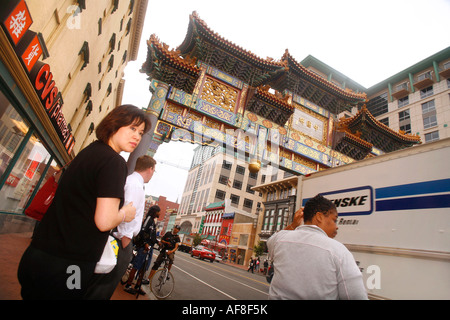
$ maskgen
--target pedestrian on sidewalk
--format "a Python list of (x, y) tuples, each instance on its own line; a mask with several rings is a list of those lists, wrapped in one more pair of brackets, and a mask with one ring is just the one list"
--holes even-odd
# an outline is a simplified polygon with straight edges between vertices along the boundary
[(254, 272), (254, 259), (252, 258), (250, 258), (249, 263), (249, 267), (248, 267), (247, 271), (248, 273), (250, 269), (253, 274)]
[(156, 162), (150, 155), (144, 155), (136, 159), (135, 169), (133, 173), (127, 177), (125, 188), (125, 203), (132, 202), (136, 207), (136, 216), (131, 222), (122, 222), (112, 234), (118, 242), (119, 246), (117, 260), (117, 264), (111, 272), (106, 274), (95, 274), (92, 279), (84, 299), (99, 300), (110, 300), (123, 275), (126, 271), (133, 256), (133, 245), (132, 241), (133, 237), (138, 235), (141, 229), (145, 206), (145, 188), (144, 184), (148, 183), (151, 179), (155, 171)]
[(146, 294), (141, 288), (140, 290), (142, 278), (139, 278), (133, 289), (131, 286), (137, 271), (142, 269), (147, 257), (148, 257), (146, 268), (143, 272), (147, 270), (150, 265), (153, 253), (153, 247), (158, 241), (156, 235), (156, 225), (155, 221), (159, 216), (161, 210), (159, 206), (155, 205), (149, 209), (146, 218), (141, 230), (134, 240), (137, 251), (137, 254), (132, 261), (133, 267), (130, 272), (127, 281), (124, 287), (124, 290), (129, 293), (134, 294), (139, 290), (139, 294), (144, 295)]
[(255, 262), (255, 269), (257, 273), (259, 273), (260, 267), (260, 259), (258, 256)]
[(132, 203), (124, 205), (124, 188), (127, 176), (127, 165), (125, 160), (119, 153), (123, 151), (133, 152), (141, 140), (143, 134), (149, 130), (151, 125), (142, 109), (129, 105), (122, 105), (112, 110), (100, 123), (96, 129), (97, 140), (79, 152), (61, 178), (53, 201), (40, 223), (30, 245), (23, 255), (18, 268), (18, 278), (21, 285), (21, 294), (24, 299), (83, 299), (97, 263), (102, 255), (110, 231), (124, 221), (128, 222), (134, 219), (137, 210)]
[(263, 264), (264, 268), (263, 270), (263, 274), (266, 275), (268, 270), (268, 264), (269, 266), (268, 261), (269, 260), (265, 259)]

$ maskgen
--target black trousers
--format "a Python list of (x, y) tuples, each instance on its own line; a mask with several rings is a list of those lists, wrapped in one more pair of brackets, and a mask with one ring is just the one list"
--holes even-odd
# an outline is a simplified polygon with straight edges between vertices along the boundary
[(21, 259), (18, 270), (18, 279), (21, 285), (21, 295), (24, 300), (51, 300), (82, 299), (88, 287), (88, 284), (94, 273), (96, 263), (75, 261), (60, 258), (49, 254), (30, 245), (24, 253)]

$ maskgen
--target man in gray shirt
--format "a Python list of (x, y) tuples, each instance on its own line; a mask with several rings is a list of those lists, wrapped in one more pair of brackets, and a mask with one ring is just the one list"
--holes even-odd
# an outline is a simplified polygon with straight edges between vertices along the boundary
[[(281, 231), (273, 235), (267, 242), (270, 257), (272, 258), (275, 271), (269, 292), (269, 299), (284, 299), (288, 300), (309, 299), (367, 299), (367, 293), (364, 286), (361, 273), (350, 251), (341, 243), (333, 239), (337, 234), (337, 228), (336, 223), (338, 215), (335, 205), (320, 194), (306, 202), (303, 213), (301, 209), (296, 212), (293, 223)], [(304, 216), (304, 225), (300, 225), (302, 216)]]

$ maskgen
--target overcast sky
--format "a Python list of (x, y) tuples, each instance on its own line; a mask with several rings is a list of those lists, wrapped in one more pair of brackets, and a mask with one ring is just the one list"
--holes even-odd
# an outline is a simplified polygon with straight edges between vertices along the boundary
[[(214, 1), (210, 0), (171, 0), (159, 1), (149, 0), (141, 42), (137, 61), (128, 63), (125, 73), (126, 83), (122, 102), (135, 104), (140, 107), (147, 107), (151, 97), (149, 90), (149, 82), (139, 70), (146, 58), (147, 47), (146, 42), (151, 34), (155, 34), (172, 49), (178, 47), (185, 38), (189, 21), (189, 15), (195, 10), (211, 29), (227, 40), (263, 58), (269, 57), (279, 60), (286, 49), (299, 62), (311, 54), (318, 59), (367, 88), (380, 82), (441, 50), (450, 46), (450, 0), (379, 0), (375, 1), (361, 0), (278, 0), (274, 1), (264, 0), (253, 1), (245, 0)], [(178, 142), (160, 146), (155, 158), (174, 165), (158, 163), (155, 175), (146, 188), (146, 193), (156, 196), (165, 196), (171, 201), (180, 201), (188, 171), (176, 167), (189, 167), (192, 159), (194, 145)]]

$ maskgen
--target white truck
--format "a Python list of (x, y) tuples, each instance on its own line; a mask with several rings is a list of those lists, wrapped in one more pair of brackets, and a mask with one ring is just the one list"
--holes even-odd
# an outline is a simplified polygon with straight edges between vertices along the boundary
[(302, 206), (309, 199), (320, 193), (335, 203), (338, 213), (338, 234), (335, 239), (346, 245), (353, 255), (361, 271), (370, 299), (450, 299), (450, 138), (386, 154), (354, 163), (299, 177), (297, 193), (297, 207)]

